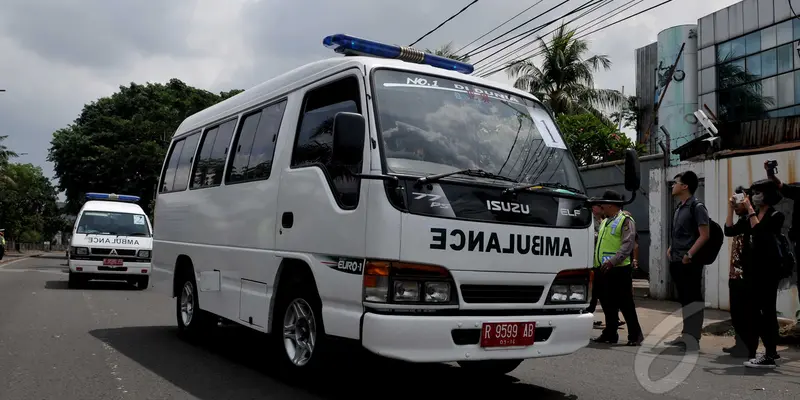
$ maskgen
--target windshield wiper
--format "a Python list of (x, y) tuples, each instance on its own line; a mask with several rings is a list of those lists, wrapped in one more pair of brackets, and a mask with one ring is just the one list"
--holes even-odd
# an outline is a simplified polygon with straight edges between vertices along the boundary
[(544, 187), (551, 189), (558, 189), (567, 190), (576, 193), (580, 194), (584, 194), (581, 190), (559, 183), (543, 182), (539, 182), (541, 183), (526, 184), (505, 189), (503, 194), (515, 193), (535, 187), (539, 186)]
[(414, 186), (418, 186), (427, 183), (434, 182), (442, 178), (458, 174), (476, 177), (495, 179), (517, 183), (518, 181), (512, 178), (507, 177), (491, 173), (481, 169), (463, 169), (461, 170), (445, 173), (430, 175), (417, 179)]
[(146, 233), (138, 232), (134, 232), (136, 233), (131, 233), (125, 236), (132, 236), (130, 237), (137, 236), (148, 236), (148, 234)]

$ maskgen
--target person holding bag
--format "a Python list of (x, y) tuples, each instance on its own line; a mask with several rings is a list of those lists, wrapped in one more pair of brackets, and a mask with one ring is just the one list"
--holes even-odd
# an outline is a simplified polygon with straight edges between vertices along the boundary
[[(778, 266), (780, 262), (779, 246), (777, 238), (781, 233), (785, 219), (784, 214), (772, 207), (780, 201), (781, 197), (773, 182), (763, 179), (753, 184), (750, 196), (733, 196), (729, 201), (729, 211), (724, 230), (727, 237), (742, 235), (743, 243), (740, 257), (745, 286), (749, 295), (748, 325), (753, 328), (753, 333), (747, 333), (742, 337), (747, 347), (749, 360), (743, 364), (750, 368), (775, 368), (780, 357), (777, 352), (777, 344), (779, 332), (776, 307), (779, 278)], [(744, 207), (745, 214), (734, 225), (732, 215), (737, 206)], [(760, 337), (766, 350), (761, 356), (756, 354)]]

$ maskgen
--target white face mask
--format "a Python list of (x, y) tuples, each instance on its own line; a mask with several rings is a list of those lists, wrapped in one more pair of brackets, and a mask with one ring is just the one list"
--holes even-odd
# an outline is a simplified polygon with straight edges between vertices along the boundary
[(753, 205), (755, 206), (759, 206), (763, 205), (764, 199), (764, 195), (762, 194), (756, 194), (752, 196)]

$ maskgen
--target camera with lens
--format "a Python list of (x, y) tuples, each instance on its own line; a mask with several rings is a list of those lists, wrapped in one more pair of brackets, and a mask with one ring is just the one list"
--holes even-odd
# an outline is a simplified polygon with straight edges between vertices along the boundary
[(736, 204), (740, 204), (744, 202), (745, 198), (750, 196), (750, 189), (747, 189), (741, 186), (739, 186), (735, 189), (733, 197)]
[(768, 160), (766, 163), (767, 175), (771, 176), (775, 175), (777, 172), (777, 168), (778, 164), (777, 160)]

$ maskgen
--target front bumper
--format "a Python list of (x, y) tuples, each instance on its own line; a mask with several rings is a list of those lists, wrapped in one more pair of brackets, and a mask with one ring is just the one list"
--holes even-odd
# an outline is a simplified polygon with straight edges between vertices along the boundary
[[(363, 318), (361, 337), (363, 347), (375, 353), (386, 357), (413, 362), (450, 362), (468, 360), (523, 359), (556, 356), (570, 354), (588, 345), (592, 329), (593, 314), (506, 316), (403, 316), (366, 313)], [(480, 332), (483, 322), (531, 322), (536, 322), (535, 344), (526, 348), (506, 349), (485, 349), (480, 347)]]
[(110, 275), (139, 276), (149, 276), (152, 270), (150, 262), (130, 262), (124, 261), (122, 266), (104, 266), (102, 261), (80, 260), (69, 260), (69, 267), (70, 273), (93, 275), (94, 276)]

